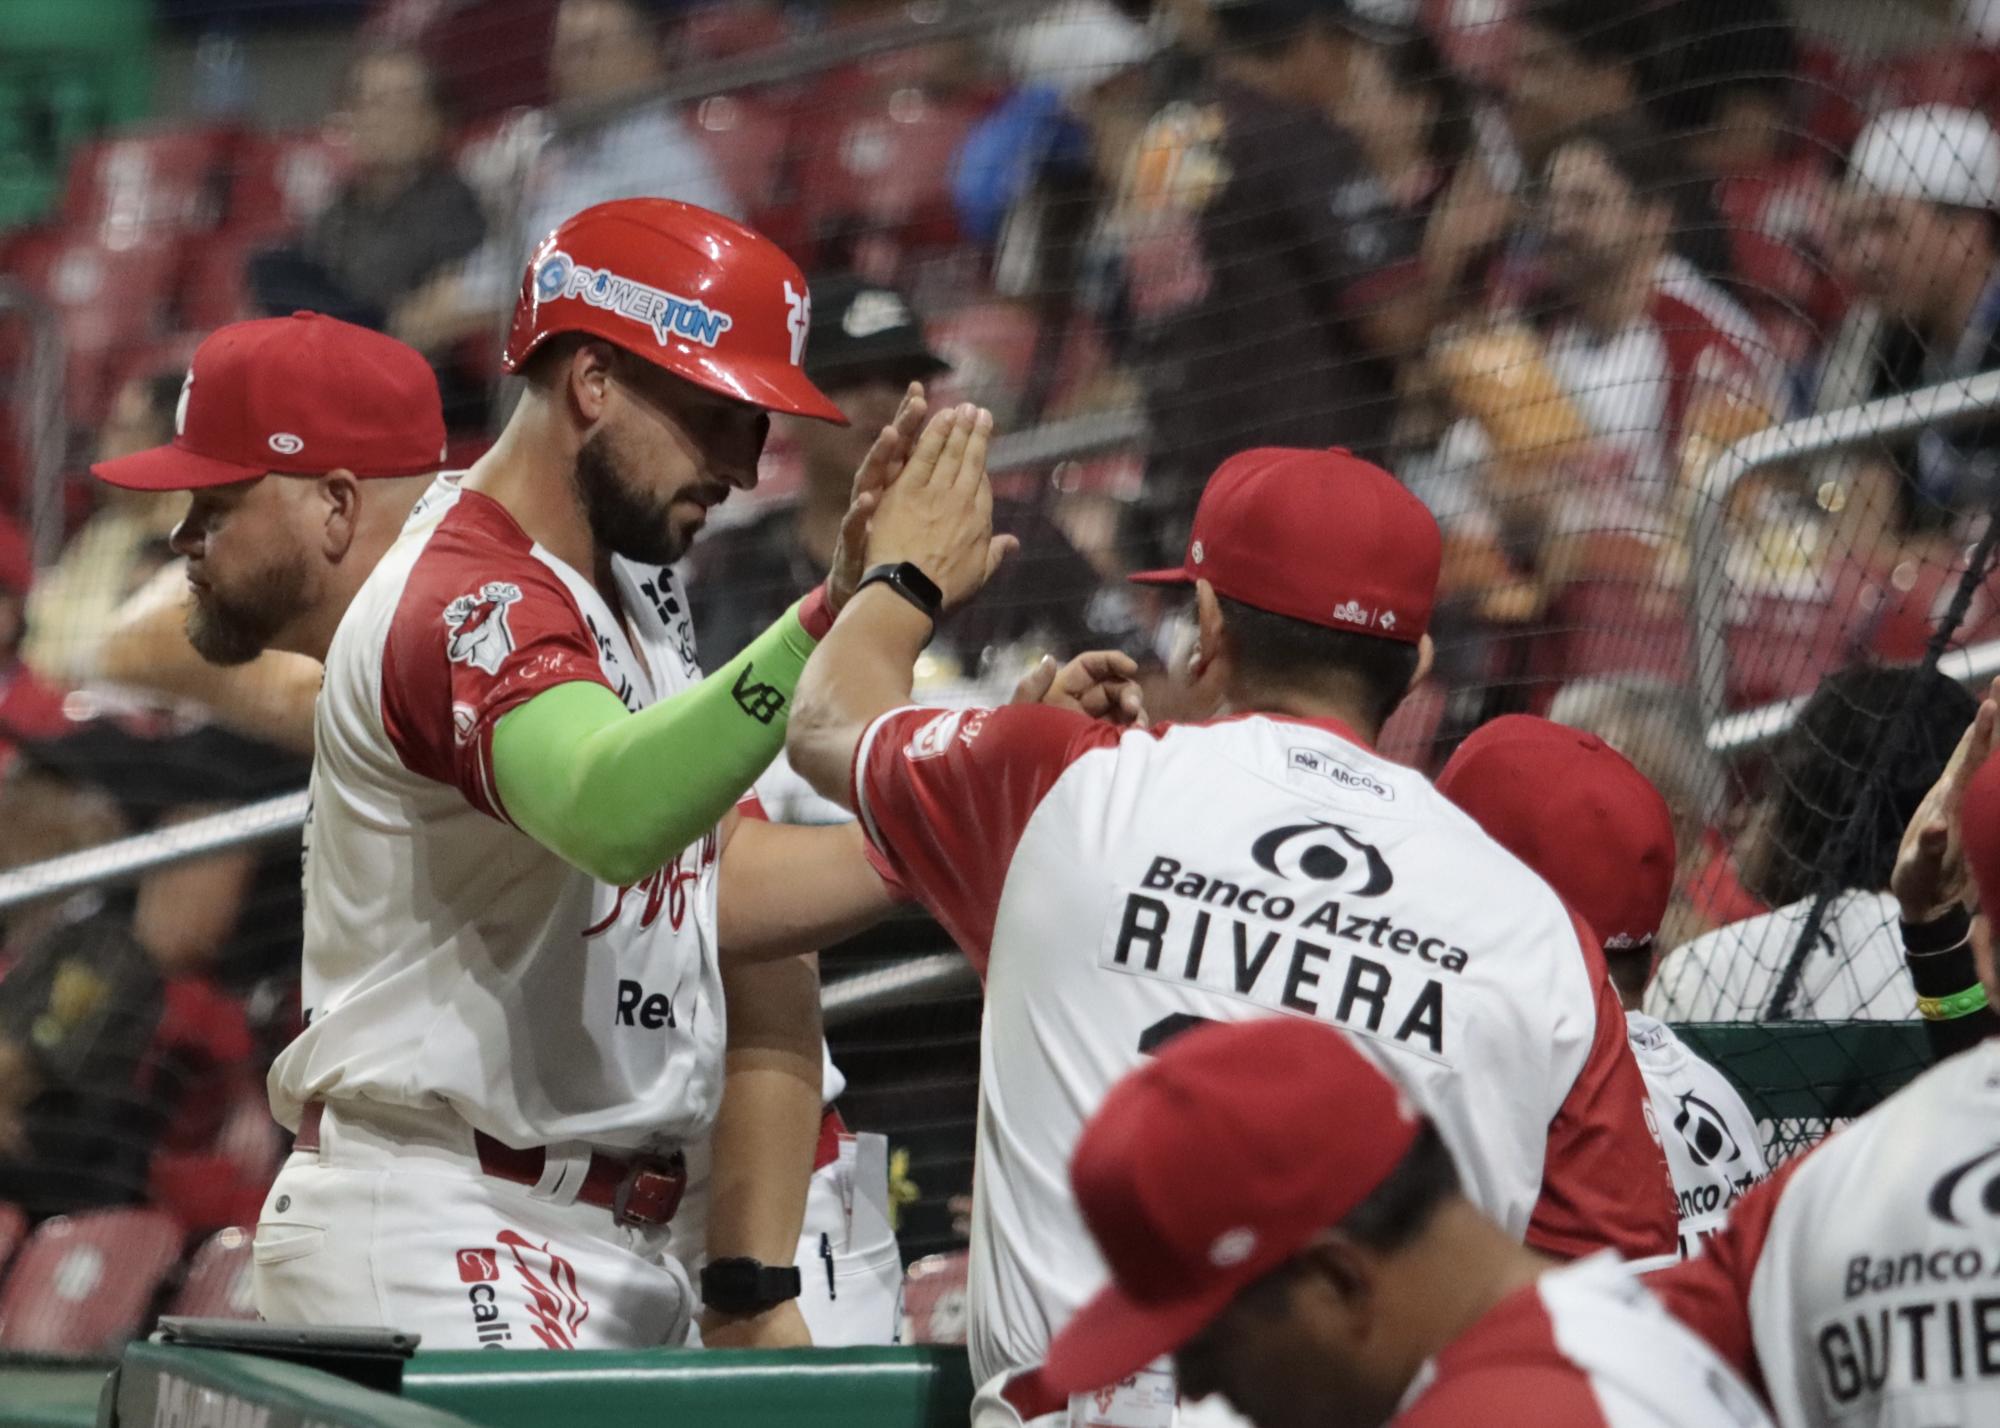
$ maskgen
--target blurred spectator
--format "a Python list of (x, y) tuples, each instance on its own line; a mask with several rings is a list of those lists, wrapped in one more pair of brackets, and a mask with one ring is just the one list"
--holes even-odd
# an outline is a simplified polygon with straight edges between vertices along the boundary
[[(2000, 137), (1985, 117), (1972, 111), (1935, 105), (1894, 111), (1874, 119), (1854, 146), (1842, 200), (1836, 254), (1864, 303), (1832, 347), (1816, 400), (1824, 410), (2000, 368), (2000, 215)], [(1905, 528), (1936, 527), (1958, 512), (1986, 508), (2000, 492), (2000, 426), (1988, 420), (1970, 428), (1928, 431), (1890, 447), (1887, 461), (1848, 465), (1856, 529), (1866, 531), (1888, 516)]]
[(665, 72), (664, 25), (669, 6), (661, 0), (563, 0), (556, 12), (551, 49), (552, 133), (537, 151), (513, 196), (515, 208), (494, 225), (489, 240), (461, 274), (429, 287), (421, 299), (400, 307), (390, 331), (421, 350), (433, 351), (462, 337), (495, 331), (514, 301), (524, 263), (535, 246), (565, 218), (596, 203), (637, 195), (673, 198), (739, 217), (737, 205), (675, 103), (646, 97), (662, 84)]
[[(1665, 958), (1646, 998), (1646, 1011), (1663, 1020), (1910, 1019), (1916, 1000), (1898, 929), (1899, 904), (1887, 890), (1904, 831), (1976, 713), (1977, 702), (1952, 679), (1917, 667), (1856, 666), (1828, 677), (1810, 697), (1774, 752), (1766, 787), (1737, 838), (1736, 861), (1746, 887), (1775, 911), (1700, 936)], [(1772, 1006), (1810, 925), (1815, 927), (1782, 1010)], [(1831, 896), (1818, 920), (1811, 916), (1822, 892)]]
[(1795, 147), (1799, 130), (1794, 104), (1800, 56), (1797, 35), (1782, 0), (1682, 0), (1668, 11), (1674, 18), (1658, 57), (1658, 94), (1653, 114), (1668, 132), (1685, 138), (1681, 148), (1689, 171), (1711, 179), (1764, 171), (1786, 159)]
[(261, 313), (279, 317), (297, 309), (312, 309), (377, 329), (390, 323), (399, 306), (479, 246), (486, 226), (476, 196), (452, 166), (446, 147), (448, 122), (435, 75), (419, 52), (400, 47), (364, 51), (347, 70), (342, 108), (352, 156), (351, 175), (299, 246), (258, 255), (251, 261), (247, 278)]
[[(118, 605), (169, 557), (165, 542), (186, 504), (185, 496), (134, 493), (97, 486), (98, 509), (67, 542), (55, 566), (38, 579), (27, 607), (28, 632), (23, 657), (40, 675), (62, 684), (78, 684), (98, 675), (98, 651)], [(172, 440), (183, 372), (175, 370), (133, 376), (120, 388), (98, 433), (94, 460), (113, 459)]]
[(1642, 561), (1681, 535), (1680, 483), (1731, 441), (1767, 424), (1782, 402), (1782, 377), (1757, 326), (1729, 296), (1668, 247), (1674, 212), (1670, 193), (1678, 171), (1657, 135), (1632, 125), (1587, 126), (1559, 142), (1549, 154), (1543, 222), (1547, 290), (1552, 301), (1535, 336), (1503, 330), (1452, 344), (1440, 361), (1456, 405), (1478, 419), (1481, 435), (1470, 451), (1493, 458), (1494, 490), (1508, 505), (1507, 517), (1531, 524), (1541, 541), (1544, 579), (1558, 582), (1576, 570), (1585, 536), (1598, 535), (1594, 548), (1616, 546), (1622, 570), (1636, 547)]
[[(804, 483), (799, 499), (699, 542), (691, 556), (698, 649), (710, 669), (731, 658), (826, 576), (859, 465), (880, 430), (892, 420), (910, 381), (930, 381), (949, 366), (929, 349), (918, 321), (902, 293), (843, 273), (812, 279), (813, 317), (805, 358), (806, 373), (851, 419), (848, 427), (782, 417), (804, 460)], [(995, 529), (1017, 536), (1022, 544), (977, 601), (943, 623), (929, 654), (956, 665), (947, 673), (978, 677), (985, 654), (1013, 644), (1068, 656), (1107, 639), (1088, 622), (1099, 580), (1094, 570), (1046, 517), (1026, 506), (1000, 500), (994, 510)], [(1020, 669), (1003, 672), (1009, 687)]]
[[(15, 910), (7, 916), (8, 969), (0, 977), (0, 1196), (39, 1216), (145, 1199), (152, 1151), (178, 1123), (219, 1121), (219, 1107), (184, 1104), (208, 1073), (248, 1063), (254, 1049), (243, 1003), (229, 992), (296, 960), (297, 937), (296, 862), (297, 848), (271, 859), (240, 849), (149, 873), (134, 889), (95, 889)], [(0, 866), (18, 866), (188, 816), (214, 800), (282, 791), (304, 775), (301, 764), (271, 758), (255, 744), (205, 733), (154, 740), (107, 722), (28, 745), (0, 787)]]
[(1145, 390), (1151, 435), (1146, 487), (1129, 554), (1147, 564), (1168, 562), (1184, 549), (1186, 525), (1203, 482), (1224, 457), (1249, 446), (1344, 447), (1379, 457), (1386, 443), (1394, 400), (1392, 368), (1370, 351), (1353, 291), (1374, 265), (1357, 261), (1342, 203), (1371, 184), (1360, 148), (1326, 118), (1345, 84), (1346, 42), (1328, 7), (1305, 0), (1243, 0), (1213, 13), (1222, 43), (1202, 74), (1155, 114), (1137, 143), (1109, 230), (1122, 258), (1135, 357)]
[[(1580, 126), (1639, 118), (1662, 89), (1662, 65), (1676, 49), (1669, 21), (1687, 6), (1660, 6), (1653, 0), (1530, 0), (1521, 14), (1518, 48), (1506, 72), (1502, 99), (1508, 137), (1515, 150), (1512, 161), (1500, 160), (1498, 167), (1522, 181), (1544, 170), (1557, 140)], [(1726, 278), (1731, 258), (1726, 234), (1705, 186), (1683, 180), (1669, 193), (1674, 206), (1673, 245), (1708, 276)]]

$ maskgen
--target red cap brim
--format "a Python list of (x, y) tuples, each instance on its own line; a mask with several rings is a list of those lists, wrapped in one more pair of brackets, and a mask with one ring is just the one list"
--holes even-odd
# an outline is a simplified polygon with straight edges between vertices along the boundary
[(97, 478), (117, 487), (146, 491), (179, 491), (227, 485), (257, 479), (269, 473), (269, 468), (239, 464), (191, 453), (175, 445), (166, 445), (90, 466), (90, 472)]
[(1134, 1299), (1114, 1284), (1106, 1287), (1077, 1313), (1051, 1343), (1038, 1377), (1049, 1391), (1064, 1398), (1118, 1382), (1161, 1357), (1181, 1349), (1224, 1310), (1243, 1286), (1226, 1276), (1196, 1295), (1152, 1304)]
[(1152, 585), (1193, 585), (1196, 577), (1189, 573), (1183, 567), (1151, 570), (1133, 573), (1126, 577), (1129, 583)]

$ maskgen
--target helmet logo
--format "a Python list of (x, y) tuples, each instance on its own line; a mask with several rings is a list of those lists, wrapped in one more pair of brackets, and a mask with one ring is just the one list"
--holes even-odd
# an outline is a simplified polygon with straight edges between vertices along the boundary
[(810, 323), (810, 292), (796, 290), (788, 278), (784, 284), (784, 297), (788, 307), (787, 324), (791, 345), (790, 349), (791, 361), (794, 366), (801, 366)]
[(645, 326), (663, 347), (675, 336), (712, 348), (733, 325), (732, 317), (695, 299), (687, 298), (620, 276), (605, 268), (594, 269), (578, 264), (558, 250), (543, 257), (535, 273), (534, 284), (538, 300), (546, 302), (569, 297)]

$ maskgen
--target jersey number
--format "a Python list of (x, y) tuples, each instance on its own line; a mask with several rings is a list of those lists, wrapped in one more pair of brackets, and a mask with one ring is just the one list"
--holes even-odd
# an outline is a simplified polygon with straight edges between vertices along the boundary
[(1144, 1055), (1153, 1055), (1169, 1041), (1197, 1025), (1210, 1024), (1213, 1019), (1188, 1013), (1173, 1013), (1156, 1022), (1142, 1031), (1138, 1043), (1138, 1051)]

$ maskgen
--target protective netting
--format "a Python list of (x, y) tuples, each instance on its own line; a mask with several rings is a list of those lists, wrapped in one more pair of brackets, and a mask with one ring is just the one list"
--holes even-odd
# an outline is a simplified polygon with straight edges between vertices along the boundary
[[(22, 752), (0, 796), (9, 867), (297, 786), (296, 670), (225, 688), (171, 652), (175, 502), (111, 496), (81, 466), (170, 436), (187, 353), (216, 324), (308, 306), (387, 328), (423, 349), (441, 375), (457, 465), (476, 457), (507, 406), (495, 341), (530, 246), (566, 212), (613, 195), (656, 193), (728, 209), (784, 243), (814, 278), (814, 371), (855, 425), (778, 424), (755, 492), (732, 496), (688, 566), (703, 659), (719, 663), (821, 576), (854, 463), (910, 376), (996, 411), (1001, 524), (1024, 543), (1009, 571), (926, 654), (919, 693), (947, 702), (1002, 697), (1039, 654), (1117, 644), (1147, 663), (1153, 714), (1170, 718), (1186, 612), (1122, 584), (1125, 571), (1179, 560), (1195, 496), (1219, 457), (1252, 444), (1344, 445), (1382, 461), (1431, 505), (1447, 538), (1435, 671), (1392, 720), (1384, 748), (1429, 769), (1486, 718), (1526, 710), (1590, 728), (1630, 755), (1669, 797), (1681, 849), (1677, 887), (1650, 1006), (1674, 1021), (1794, 1023), (1718, 1046), (1786, 1154), (1912, 1073), (1911, 994), (1886, 881), (1897, 838), (2000, 662), (1990, 511), (2000, 489), (1990, 372), (1999, 366), (2000, 5), (1760, 0), (1061, 0), (674, 3), (670, 0), (12, 0), (0, 9), (1, 500), (20, 520), (0, 527), (0, 734)], [(6, 912), (9, 970), (0, 980), (0, 1196), (40, 1215), (120, 1204), (163, 1209), (174, 1253), (250, 1213), (275, 1149), (255, 1089), (295, 1007), (297, 912), (283, 841)], [(888, 1132), (899, 1151), (907, 1256), (954, 1245), (953, 1199), (969, 1191), (980, 1004), (964, 981), (935, 997), (883, 996), (832, 1025), (850, 1125)], [(899, 967), (946, 944), (914, 917), (828, 953), (827, 978)], [(764, 789), (776, 817), (827, 816), (781, 772)], [(0, 1348), (21, 1323), (0, 1291)]]

